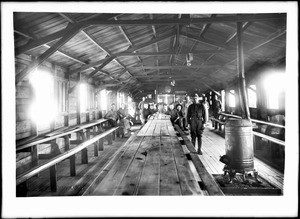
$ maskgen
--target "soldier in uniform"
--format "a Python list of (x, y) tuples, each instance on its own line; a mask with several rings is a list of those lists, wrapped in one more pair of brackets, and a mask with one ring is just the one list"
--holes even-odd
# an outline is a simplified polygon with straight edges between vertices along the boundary
[(198, 138), (198, 148), (197, 152), (201, 155), (202, 153), (201, 149), (202, 143), (202, 136), (207, 120), (206, 110), (203, 104), (197, 103), (197, 95), (194, 95), (192, 98), (193, 103), (188, 107), (187, 114), (187, 122), (189, 126), (191, 135), (191, 139), (194, 146), (197, 146), (195, 145), (196, 141), (196, 138)]

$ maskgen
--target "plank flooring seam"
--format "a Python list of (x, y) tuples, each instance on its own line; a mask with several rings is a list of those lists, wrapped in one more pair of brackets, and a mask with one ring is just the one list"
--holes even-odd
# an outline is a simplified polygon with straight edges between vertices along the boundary
[(128, 166), (127, 166), (125, 171), (124, 172), (123, 177), (122, 175), (121, 179), (114, 192), (113, 194), (114, 196), (118, 188), (122, 182), (124, 178), (124, 177), (126, 174), (131, 164), (134, 160), (135, 156), (138, 151), (138, 149), (143, 141), (144, 139), (144, 138), (143, 136), (139, 144), (139, 145), (136, 150), (133, 156), (132, 157), (131, 161), (130, 161)]

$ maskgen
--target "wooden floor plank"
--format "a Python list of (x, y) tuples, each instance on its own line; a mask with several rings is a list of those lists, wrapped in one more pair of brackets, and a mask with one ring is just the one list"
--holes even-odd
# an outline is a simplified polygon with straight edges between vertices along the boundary
[(161, 124), (161, 135), (164, 136), (169, 136), (169, 132), (167, 126), (168, 123), (167, 120), (160, 120), (162, 121)]
[(152, 120), (148, 120), (146, 124), (144, 124), (140, 130), (138, 132), (137, 136), (145, 136), (146, 132), (147, 134), (148, 128), (149, 128), (151, 123), (152, 123)]
[(155, 128), (153, 134), (153, 136), (160, 136), (161, 132), (161, 125), (162, 121), (160, 120), (153, 120), (154, 125), (155, 123)]
[(172, 147), (169, 143), (169, 137), (163, 136), (161, 136), (160, 148), (160, 195), (182, 195), (180, 187), (180, 183), (176, 168), (175, 162), (172, 151)]
[(95, 189), (92, 195), (113, 195), (121, 180), (125, 174), (127, 170), (127, 169), (132, 161), (136, 152), (142, 141), (143, 137), (136, 137), (125, 152), (123, 154), (110, 170), (106, 176), (101, 182)]
[(153, 146), (151, 141), (153, 137), (144, 137), (142, 142), (141, 142), (139, 147), (137, 151), (137, 153), (135, 153), (134, 158), (132, 161), (120, 183), (116, 189), (113, 195), (132, 195), (136, 194), (136, 193), (141, 176), (144, 166), (146, 158), (147, 152)]
[(182, 195), (202, 195), (201, 190), (199, 185), (195, 179), (191, 170), (186, 156), (184, 153), (180, 143), (177, 138), (178, 137), (170, 137), (169, 141), (172, 146), (172, 150), (175, 161), (176, 166), (180, 184), (181, 190)]
[[(219, 174), (224, 172), (222, 170), (220, 173), (220, 168), (225, 166), (219, 161), (219, 156), (225, 154), (225, 139), (221, 136), (214, 132), (213, 128), (207, 127), (204, 132), (203, 137), (203, 145), (202, 147), (204, 154), (199, 156), (201, 160), (207, 169), (209, 173), (214, 174)], [(278, 171), (272, 167), (268, 165), (259, 159), (254, 156), (254, 167), (258, 172), (258, 174), (274, 185), (283, 190), (284, 174)]]
[(160, 138), (158, 137), (150, 137), (153, 139), (151, 140), (152, 146), (147, 150), (147, 154), (144, 168), (143, 169), (142, 175), (137, 189), (136, 195), (149, 195), (153, 196), (155, 195), (159, 195), (159, 184), (160, 176), (159, 178), (160, 168)]
[(156, 126), (156, 123), (154, 121), (156, 120), (151, 120), (147, 133), (146, 132), (145, 136), (153, 136), (154, 131)]

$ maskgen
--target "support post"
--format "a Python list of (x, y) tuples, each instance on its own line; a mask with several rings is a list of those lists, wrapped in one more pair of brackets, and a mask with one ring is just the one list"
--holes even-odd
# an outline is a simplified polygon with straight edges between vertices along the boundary
[(56, 192), (57, 190), (57, 177), (56, 164), (50, 167), (50, 182), (51, 190), (52, 192)]
[(239, 77), (239, 90), (240, 96), (239, 94), (240, 99), (240, 103), (242, 118), (250, 119), (250, 114), (247, 95), (246, 89), (246, 85), (244, 67), (244, 57), (243, 46), (242, 31), (243, 23), (241, 22), (237, 22), (237, 66)]

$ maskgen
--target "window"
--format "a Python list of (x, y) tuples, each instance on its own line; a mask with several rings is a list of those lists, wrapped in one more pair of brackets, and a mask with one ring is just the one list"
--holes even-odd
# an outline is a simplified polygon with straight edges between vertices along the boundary
[(32, 86), (33, 90), (33, 101), (30, 107), (30, 116), (37, 125), (39, 130), (46, 128), (49, 126), (52, 121), (54, 121), (57, 111), (56, 101), (54, 101), (54, 80), (52, 76), (49, 72), (38, 69), (31, 74), (29, 80)]
[(54, 87), (55, 93), (55, 99), (58, 113), (62, 113), (67, 111), (66, 100), (66, 96), (67, 82), (58, 80), (56, 80), (55, 83), (55, 89)]
[(222, 107), (221, 107), (223, 112), (224, 110), (225, 112), (225, 90), (222, 90), (221, 93), (221, 103)]
[(86, 112), (87, 108), (87, 98), (88, 100), (87, 96), (88, 98), (87, 93), (87, 85), (85, 84), (80, 84), (79, 94), (80, 104), (80, 113)]
[(247, 88), (248, 97), (249, 107), (254, 108), (258, 107), (257, 106), (257, 98), (256, 89), (256, 85), (250, 85), (249, 88)]
[(230, 90), (229, 93), (229, 107), (235, 107), (235, 90)]
[(86, 109), (94, 109), (95, 107), (94, 93), (91, 87), (89, 87), (88, 92), (88, 96), (89, 98), (87, 100), (87, 104), (88, 108)]
[(117, 107), (120, 108), (122, 103), (125, 103), (125, 97), (124, 93), (121, 93), (117, 92)]
[(267, 98), (267, 107), (270, 109), (279, 109), (279, 100), (281, 95), (284, 94), (285, 86), (285, 75), (281, 73), (282, 74), (278, 73), (275, 72), (275, 73), (268, 75), (265, 79), (264, 84), (266, 92)]
[(105, 110), (106, 112), (107, 108), (107, 93), (106, 89), (102, 90), (100, 92), (100, 108), (101, 110)]

